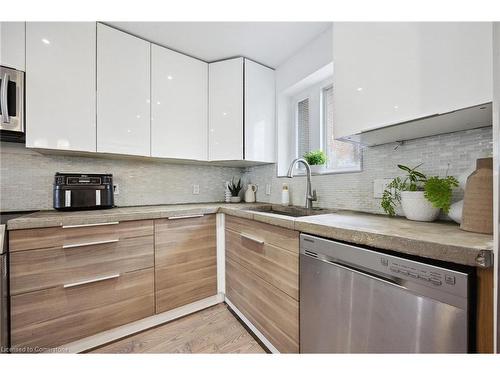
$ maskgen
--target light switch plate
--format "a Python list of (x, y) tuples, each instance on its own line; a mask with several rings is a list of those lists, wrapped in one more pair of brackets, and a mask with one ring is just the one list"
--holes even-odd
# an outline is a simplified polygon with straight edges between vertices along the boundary
[(199, 195), (199, 185), (197, 184), (193, 184), (192, 187), (192, 194), (195, 195)]
[(375, 179), (373, 183), (373, 197), (376, 198), (381, 199), (383, 195), (384, 190), (385, 190), (392, 180), (393, 179)]

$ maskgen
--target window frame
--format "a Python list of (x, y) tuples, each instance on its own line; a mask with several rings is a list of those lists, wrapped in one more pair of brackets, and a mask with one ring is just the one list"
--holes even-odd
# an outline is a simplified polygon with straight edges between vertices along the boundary
[[(316, 84), (306, 88), (292, 98), (291, 102), (294, 128), (294, 151), (295, 157), (302, 157), (302, 155), (298, 155), (299, 151), (299, 134), (298, 123), (299, 119), (298, 112), (298, 104), (305, 99), (309, 99), (309, 119), (310, 135), (319, 136), (319, 143), (317, 148), (312, 146), (314, 142), (310, 139), (310, 149), (319, 149), (328, 154), (327, 149), (328, 130), (327, 123), (325, 93), (327, 89), (334, 87), (333, 76)], [(362, 172), (363, 169), (362, 150), (360, 150), (360, 158), (358, 167), (348, 168), (342, 169), (326, 168), (322, 171), (318, 172), (313, 172), (313, 175), (324, 175)], [(300, 165), (295, 168), (298, 175), (305, 175), (305, 169)], [(313, 113), (316, 109), (318, 113), (318, 126), (313, 122)], [(313, 96), (318, 95), (317, 104), (320, 108), (315, 108)], [(313, 128), (317, 127), (317, 133)]]

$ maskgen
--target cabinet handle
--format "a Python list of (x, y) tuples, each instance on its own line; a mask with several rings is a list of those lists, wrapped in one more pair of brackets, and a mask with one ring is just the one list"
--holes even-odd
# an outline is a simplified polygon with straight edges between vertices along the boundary
[(61, 247), (64, 249), (80, 247), (95, 245), (102, 244), (115, 243), (119, 241), (119, 239), (113, 239), (109, 240), (97, 241), (83, 243), (75, 244), (66, 244)]
[(241, 238), (249, 240), (254, 242), (260, 245), (263, 245), (264, 243), (264, 241), (260, 239), (250, 236), (246, 234), (240, 234)]
[(7, 104), (8, 96), (8, 92), (7, 94), (8, 87), (8, 83), (10, 78), (8, 74), (9, 73), (4, 73), (0, 89), (1, 101), (1, 108), (0, 108), (2, 113), (1, 117), (2, 119), (2, 123), (10, 123), (10, 120), (8, 110), (8, 102)]
[(115, 274), (113, 275), (105, 276), (83, 281), (66, 284), (63, 285), (63, 288), (69, 288), (77, 286), (89, 284), (102, 281), (113, 279), (120, 277), (120, 274)]
[(118, 222), (108, 222), (104, 223), (99, 223), (89, 224), (71, 225), (63, 225), (62, 228), (65, 229), (73, 228), (88, 227), (98, 226), (111, 225), (116, 225), (120, 223)]
[(168, 220), (176, 220), (180, 219), (195, 218), (202, 217), (205, 215), (203, 214), (196, 214), (194, 215), (188, 215), (172, 216), (168, 217)]

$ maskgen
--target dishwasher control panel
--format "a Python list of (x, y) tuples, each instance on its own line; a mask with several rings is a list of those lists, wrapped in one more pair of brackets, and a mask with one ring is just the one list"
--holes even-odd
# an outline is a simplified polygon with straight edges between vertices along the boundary
[(434, 270), (430, 270), (418, 267), (413, 264), (407, 265), (401, 262), (390, 261), (386, 258), (382, 257), (380, 262), (384, 265), (388, 266), (389, 271), (396, 276), (408, 276), (411, 278), (420, 280), (426, 282), (435, 286), (440, 286), (444, 284), (455, 285), (456, 281), (456, 277), (454, 275), (448, 274)]

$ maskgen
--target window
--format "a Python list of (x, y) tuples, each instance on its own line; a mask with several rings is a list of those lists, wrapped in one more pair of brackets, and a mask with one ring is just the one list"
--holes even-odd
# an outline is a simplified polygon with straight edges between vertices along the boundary
[(307, 98), (302, 100), (297, 103), (297, 155), (301, 156), (310, 151), (310, 129), (309, 106), (309, 99)]
[[(335, 140), (334, 133), (334, 104), (333, 97), (334, 95), (332, 81), (329, 79), (310, 86), (295, 96), (292, 102), (294, 106), (296, 144), (296, 157), (301, 157), (307, 152), (320, 149), (324, 151), (327, 156), (327, 163), (322, 173), (350, 172), (361, 170), (361, 149), (359, 145)], [(303, 170), (302, 164), (296, 168)]]
[(334, 128), (333, 115), (334, 111), (333, 102), (333, 85), (322, 89), (322, 116), (324, 140), (323, 149), (327, 155), (327, 171), (357, 171), (361, 170), (361, 150), (359, 145), (347, 142), (337, 141), (334, 137)]

